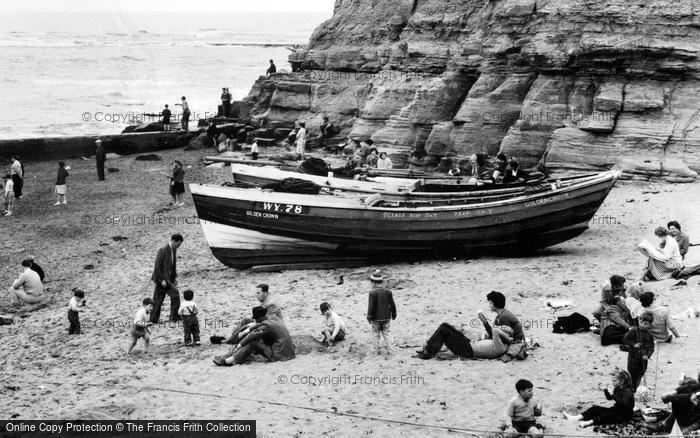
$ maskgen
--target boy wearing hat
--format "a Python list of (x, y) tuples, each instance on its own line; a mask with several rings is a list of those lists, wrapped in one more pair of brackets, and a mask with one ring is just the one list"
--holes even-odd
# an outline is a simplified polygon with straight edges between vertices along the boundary
[(381, 354), (380, 345), (381, 338), (383, 337), (386, 347), (387, 354), (393, 354), (393, 350), (390, 335), (390, 322), (395, 319), (397, 314), (392, 292), (388, 289), (383, 287), (383, 277), (380, 270), (376, 269), (369, 277), (372, 287), (369, 293), (367, 320), (372, 326), (372, 331), (374, 338), (374, 348), (377, 354)]

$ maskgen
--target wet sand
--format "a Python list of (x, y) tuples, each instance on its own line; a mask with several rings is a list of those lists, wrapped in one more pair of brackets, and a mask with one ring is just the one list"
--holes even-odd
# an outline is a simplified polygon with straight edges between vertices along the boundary
[[(212, 151), (165, 151), (161, 162), (137, 162), (133, 156), (110, 159), (106, 166), (121, 169), (98, 183), (93, 161), (69, 160), (68, 206), (53, 206), (56, 162), (28, 163), (24, 198), (15, 204), (15, 216), (0, 218), (3, 235), (0, 282), (4, 291), (21, 271), (20, 260), (31, 253), (47, 273), (46, 295), (49, 305), (34, 312), (15, 315), (15, 324), (0, 327), (5, 353), (0, 359), (0, 418), (256, 419), (260, 436), (453, 436), (447, 428), (493, 430), (499, 424), (518, 378), (529, 378), (544, 409), (543, 422), (553, 434), (592, 434), (562, 420), (561, 409), (577, 411), (592, 403), (606, 403), (597, 385), (608, 383), (613, 366), (626, 367), (626, 355), (615, 346), (602, 347), (594, 334), (559, 335), (551, 333), (555, 317), (578, 311), (589, 316), (609, 275), (619, 273), (630, 279), (638, 277), (645, 260), (634, 248), (643, 237), (653, 241), (653, 227), (677, 219), (694, 242), (700, 240), (698, 185), (659, 185), (659, 194), (643, 194), (649, 184), (622, 181), (614, 188), (587, 232), (572, 240), (527, 257), (492, 257), (393, 264), (355, 269), (258, 273), (228, 269), (212, 257), (198, 223), (188, 190), (184, 207), (167, 210), (169, 168), (174, 158), (184, 161), (187, 181), (220, 183), (230, 179), (229, 170), (205, 168), (200, 160)], [(288, 327), (294, 336), (317, 335), (322, 324), (318, 303), (328, 300), (348, 325), (348, 338), (331, 353), (307, 348), (290, 362), (218, 368), (210, 361), (227, 347), (209, 344), (209, 335), (229, 333), (234, 323), (255, 304), (254, 287), (266, 282), (282, 302)], [(525, 332), (540, 344), (524, 362), (413, 359), (412, 353), (442, 321), (477, 325), (476, 310), (488, 308), (484, 295), (493, 289), (505, 293), (508, 307), (529, 327)], [(150, 276), (156, 252), (175, 231), (186, 237), (178, 258), (180, 291), (191, 287), (202, 310), (200, 321), (203, 347), (184, 348), (182, 327), (162, 324), (153, 330), (151, 349), (146, 355), (140, 342), (131, 358), (127, 354), (129, 325), (143, 298), (153, 294)], [(700, 319), (676, 320), (679, 330), (691, 336), (660, 347), (649, 365), (650, 387), (657, 378), (657, 395), (673, 388), (681, 372), (695, 376), (700, 369)], [(376, 267), (383, 269), (394, 292), (399, 316), (391, 325), (397, 348), (394, 357), (372, 355), (370, 330), (365, 318), (369, 272)], [(693, 307), (699, 310), (698, 277), (692, 277), (687, 286), (672, 288), (675, 279), (647, 285), (676, 314)], [(82, 316), (84, 335), (67, 336), (66, 307), (75, 286), (85, 290), (88, 309)], [(571, 299), (575, 305), (555, 312), (545, 307), (546, 300)], [(700, 263), (700, 248), (691, 248), (687, 263)], [(438, 427), (433, 428), (362, 418), (358, 415)], [(0, 315), (7, 311), (9, 299), (3, 291)]]

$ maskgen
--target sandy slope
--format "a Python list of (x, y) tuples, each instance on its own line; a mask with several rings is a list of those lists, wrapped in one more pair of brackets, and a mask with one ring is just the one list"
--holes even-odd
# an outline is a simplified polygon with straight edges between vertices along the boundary
[[(575, 239), (529, 258), (483, 258), (382, 266), (394, 285), (399, 316), (392, 327), (399, 348), (392, 358), (369, 355), (370, 331), (364, 317), (369, 268), (258, 274), (227, 269), (211, 256), (188, 197), (186, 206), (151, 218), (155, 223), (143, 225), (145, 219), (168, 203), (166, 174), (172, 158), (180, 158), (188, 165), (186, 181), (222, 182), (229, 178), (226, 170), (204, 169), (198, 160), (208, 152), (162, 152), (163, 162), (135, 162), (132, 157), (113, 159), (108, 165), (122, 170), (97, 183), (93, 161), (71, 161), (67, 207), (52, 207), (56, 163), (28, 163), (25, 197), (17, 204), (15, 217), (0, 219), (3, 236), (0, 283), (7, 286), (20, 272), (19, 261), (31, 252), (47, 272), (49, 306), (0, 328), (5, 353), (0, 359), (0, 418), (94, 418), (106, 416), (135, 419), (222, 418), (257, 419), (261, 436), (449, 436), (456, 432), (335, 415), (331, 411), (445, 427), (491, 429), (500, 420), (517, 378), (530, 378), (536, 385), (535, 395), (545, 407), (544, 423), (555, 433), (575, 433), (576, 429), (562, 420), (559, 411), (603, 401), (597, 385), (609, 382), (608, 370), (626, 364), (626, 356), (615, 347), (600, 348), (598, 337), (591, 334), (552, 335), (551, 321), (574, 310), (588, 313), (598, 300), (600, 286), (615, 272), (634, 279), (644, 262), (633, 246), (642, 237), (652, 238), (653, 227), (671, 218), (679, 221), (696, 241), (700, 231), (696, 218), (700, 212), (697, 185), (661, 186), (660, 194), (641, 194), (647, 187), (637, 183), (621, 183), (613, 190), (589, 231)], [(289, 362), (229, 368), (215, 368), (210, 359), (225, 348), (208, 344), (210, 334), (229, 332), (232, 324), (254, 304), (254, 285), (266, 281), (283, 302), (288, 327), (296, 335), (316, 334), (321, 324), (318, 303), (329, 300), (349, 325), (349, 340), (334, 353), (311, 352)], [(443, 321), (470, 323), (478, 309), (486, 309), (485, 294), (493, 289), (505, 292), (509, 307), (531, 327), (527, 332), (542, 344), (525, 362), (475, 361), (423, 361), (411, 358), (412, 351)], [(139, 344), (132, 359), (125, 355), (129, 339), (125, 329), (143, 297), (153, 293), (149, 278), (156, 249), (175, 231), (184, 233), (185, 242), (179, 253), (180, 286), (192, 288), (204, 314), (200, 321), (205, 345), (198, 349), (182, 348), (182, 329), (163, 325), (155, 329), (151, 353), (144, 355)], [(679, 321), (680, 330), (692, 336), (660, 349), (658, 392), (671, 388), (682, 371), (692, 375), (700, 371), (699, 320)], [(672, 281), (653, 284), (651, 288), (676, 314), (691, 306), (700, 308), (697, 277), (685, 287), (671, 289)], [(68, 338), (65, 310), (73, 286), (86, 289), (89, 309), (83, 316), (85, 335)], [(557, 312), (545, 309), (544, 302), (551, 298), (574, 300), (575, 307)], [(130, 217), (130, 225), (109, 225), (117, 217)], [(700, 250), (693, 248), (689, 258), (700, 264)], [(345, 284), (336, 285), (339, 274), (345, 274)], [(304, 384), (312, 376), (322, 384)], [(289, 407), (241, 398), (293, 405)], [(128, 239), (116, 242), (112, 236), (123, 236)], [(655, 356), (649, 373), (654, 376)]]

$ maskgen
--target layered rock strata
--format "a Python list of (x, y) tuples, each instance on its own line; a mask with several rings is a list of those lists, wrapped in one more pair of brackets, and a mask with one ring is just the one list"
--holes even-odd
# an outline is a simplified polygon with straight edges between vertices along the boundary
[(292, 54), (289, 59), (304, 71), (260, 78), (243, 103), (254, 119), (265, 119), (273, 128), (290, 127), (294, 120), (305, 120), (312, 133), (318, 130), (324, 114), (329, 116), (347, 137), (361, 140), (369, 138), (401, 157), (416, 149), (436, 159), (447, 156), (463, 157), (482, 150), (492, 155), (500, 151), (518, 158), (526, 167), (542, 163), (554, 170), (599, 170), (621, 165), (627, 175), (641, 179), (656, 178), (682, 182), (695, 180), (700, 169), (700, 6), (696, 0), (655, 0), (632, 2), (628, 0), (336, 0), (333, 17), (315, 30), (307, 47)]

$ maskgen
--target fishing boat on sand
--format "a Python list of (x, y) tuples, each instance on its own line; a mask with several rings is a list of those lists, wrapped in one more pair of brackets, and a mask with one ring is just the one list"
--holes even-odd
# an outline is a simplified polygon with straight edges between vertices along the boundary
[(384, 195), (377, 193), (364, 197), (281, 193), (268, 190), (197, 184), (190, 184), (190, 188), (203, 231), (214, 256), (226, 265), (237, 268), (260, 265), (339, 261), (356, 256), (375, 259), (402, 257), (414, 254), (422, 257), (446, 254), (463, 254), (468, 249), (504, 249), (530, 251), (564, 242), (582, 233), (620, 176), (620, 171), (608, 171), (590, 177), (565, 180), (549, 191), (531, 194), (522, 193), (502, 199), (483, 201), (469, 197), (416, 200), (387, 199)]

